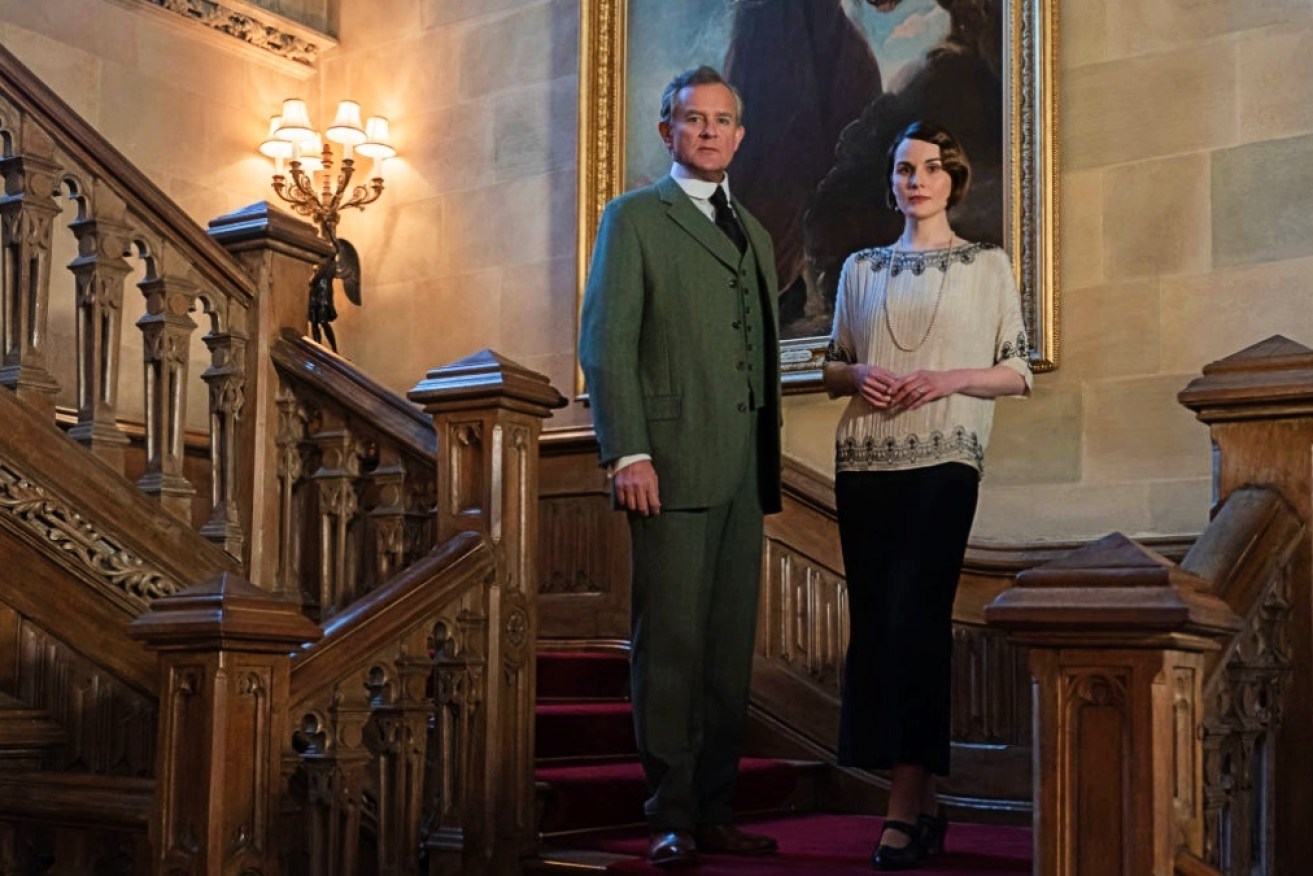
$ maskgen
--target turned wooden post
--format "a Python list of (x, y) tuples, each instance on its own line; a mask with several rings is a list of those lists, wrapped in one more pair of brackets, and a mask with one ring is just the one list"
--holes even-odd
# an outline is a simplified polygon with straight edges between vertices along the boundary
[(467, 811), (465, 854), (481, 856), (481, 861), (468, 861), (482, 872), (514, 872), (515, 860), (533, 853), (536, 843), (533, 787), (538, 498), (538, 442), (542, 420), (567, 402), (544, 377), (487, 350), (432, 371), (408, 395), (433, 417), (438, 440), (438, 541), (445, 541), (461, 531), (483, 532), (493, 541), (499, 572), (489, 594), (487, 688), (483, 707), (488, 729), (486, 769), (470, 792), (482, 802), (482, 812)]
[(320, 637), (320, 629), (302, 616), (294, 603), (278, 599), (234, 575), (225, 572), (175, 595), (156, 599), (151, 611), (132, 622), (130, 633), (160, 654), (159, 722), (155, 804), (151, 828), (153, 873), (163, 876), (213, 876), (249, 872), (280, 873), (275, 823), (278, 816), (282, 754), (290, 738), (288, 718), (290, 652)]
[(1202, 843), (1202, 756), (1195, 734), (1203, 716), (1202, 687), (1205, 653), (1218, 648), (1217, 639), (1237, 631), (1241, 623), (1223, 601), (1207, 592), (1207, 583), (1118, 533), (1044, 566), (1020, 573), (1016, 586), (1000, 595), (985, 611), (986, 622), (1008, 631), (1010, 640), (1029, 647), (1035, 699), (1035, 873), (1047, 876), (1172, 876), (1177, 849), (1199, 850)]
[[(1179, 394), (1179, 401), (1208, 426), (1215, 451), (1214, 482), (1215, 503), (1219, 506), (1239, 487), (1270, 486), (1284, 498), (1307, 528), (1313, 514), (1313, 350), (1283, 337), (1275, 336), (1211, 364)], [(1313, 554), (1306, 534), (1291, 559), (1289, 592), (1291, 609), (1286, 640), (1292, 669), (1285, 697), (1281, 729), (1275, 749), (1277, 806), (1268, 816), (1275, 824), (1276, 873), (1306, 872), (1313, 861), (1313, 832), (1307, 828), (1313, 816), (1313, 799), (1307, 791), (1307, 777), (1313, 774), (1313, 750), (1307, 742), (1313, 735)]]
[(307, 324), (308, 284), (314, 268), (333, 251), (311, 225), (263, 201), (210, 221), (209, 234), (235, 256), (255, 282), (257, 291), (248, 329), (244, 410), (238, 426), (238, 446), (245, 448), (237, 468), (238, 504), (242, 531), (247, 534), (243, 555), (250, 579), (283, 597), (300, 600), (295, 539), (291, 530), (290, 485), (300, 476), (299, 459), (280, 459), (279, 434), (294, 428), (295, 402), (289, 398), (279, 401), (279, 376), (270, 354), (271, 345), (285, 328), (304, 333)]

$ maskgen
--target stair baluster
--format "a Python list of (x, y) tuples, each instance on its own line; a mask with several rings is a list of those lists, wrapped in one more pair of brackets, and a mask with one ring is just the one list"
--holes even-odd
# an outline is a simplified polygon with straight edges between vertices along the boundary
[(357, 439), (347, 425), (345, 414), (333, 405), (325, 404), (318, 409), (319, 427), (312, 432), (310, 439), (318, 452), (319, 466), (309, 477), (315, 486), (317, 509), (317, 576), (315, 597), (321, 620), (331, 617), (357, 598), (359, 561), (357, 513), (359, 509), (360, 470)]
[(117, 471), (123, 471), (124, 450), (129, 440), (117, 424), (124, 285), (133, 267), (124, 257), (129, 245), (130, 229), (123, 221), (125, 205), (104, 187), (95, 192), (94, 216), (81, 216), (70, 226), (78, 241), (78, 256), (68, 267), (74, 273), (77, 290), (77, 423), (68, 431), (71, 437), (88, 447)]
[(0, 384), (15, 390), (20, 399), (53, 418), (58, 385), (48, 370), (48, 315), (52, 225), (61, 208), (53, 199), (61, 167), (54, 161), (54, 145), (42, 129), (29, 121), (22, 125), (18, 143), (5, 139), (6, 153), (0, 160), (0, 174), (4, 181), (4, 193), (0, 198), (0, 288), (3, 292), (0, 320), (3, 324), (3, 358), (0, 362)]
[[(165, 511), (184, 521), (191, 519), (191, 502), (196, 490), (183, 475), (184, 431), (190, 339), (197, 326), (190, 315), (198, 291), (186, 280), (152, 274), (138, 284), (146, 300), (146, 313), (137, 323), (143, 334), (144, 385), (146, 420), (146, 455), (145, 474), (138, 481), (139, 488), (158, 502)], [(153, 270), (162, 268), (157, 259), (146, 259)]]
[(231, 324), (232, 316), (244, 316), (244, 312), (234, 306), (230, 312), (221, 298), (206, 306), (211, 312), (213, 328), (203, 339), (211, 354), (211, 363), (201, 376), (210, 389), (211, 515), (199, 532), (236, 558), (241, 559), (244, 537), (238, 509), (239, 419), (243, 416), (247, 335)]

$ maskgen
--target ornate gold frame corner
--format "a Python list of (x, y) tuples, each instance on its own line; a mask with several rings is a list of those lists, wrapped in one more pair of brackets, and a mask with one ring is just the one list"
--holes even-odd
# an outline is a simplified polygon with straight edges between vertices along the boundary
[[(1009, 63), (1005, 72), (1006, 152), (1010, 157), (1005, 192), (1006, 242), (1022, 297), (1024, 319), (1031, 339), (1031, 366), (1040, 373), (1058, 367), (1060, 294), (1059, 283), (1058, 23), (1057, 0), (1010, 0), (1004, 27)], [(580, 0), (580, 34), (577, 231), (576, 338), (582, 307), (586, 275), (601, 214), (608, 201), (622, 193), (624, 169), (626, 47), (628, 0)], [(820, 389), (820, 370), (828, 338), (810, 337), (782, 341), (780, 359), (784, 392), (805, 392)], [(577, 399), (587, 400), (583, 373), (576, 360), (575, 385)]]

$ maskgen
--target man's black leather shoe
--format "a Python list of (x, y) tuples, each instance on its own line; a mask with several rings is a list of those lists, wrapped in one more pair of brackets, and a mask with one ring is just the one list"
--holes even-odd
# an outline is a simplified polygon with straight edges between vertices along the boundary
[(765, 835), (748, 833), (730, 825), (709, 825), (698, 828), (695, 834), (698, 847), (702, 852), (737, 855), (759, 855), (778, 851), (778, 844), (774, 838)]
[(659, 867), (673, 867), (694, 865), (697, 860), (697, 847), (689, 832), (681, 830), (671, 830), (651, 833), (648, 857), (649, 864)]

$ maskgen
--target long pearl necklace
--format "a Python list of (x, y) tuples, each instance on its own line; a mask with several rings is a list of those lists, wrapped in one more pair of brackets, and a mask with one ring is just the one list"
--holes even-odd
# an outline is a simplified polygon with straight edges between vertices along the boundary
[(948, 272), (953, 260), (953, 238), (951, 234), (947, 246), (947, 261), (943, 270), (940, 285), (931, 317), (921, 338), (914, 346), (910, 346), (901, 341), (894, 330), (890, 306), (894, 290), (894, 276), (893, 264), (899, 252), (897, 240), (891, 248), (889, 262), (887, 268), (888, 272), (883, 307), (887, 330), (896, 347), (903, 352), (914, 352), (923, 346), (934, 326), (944, 293)]

